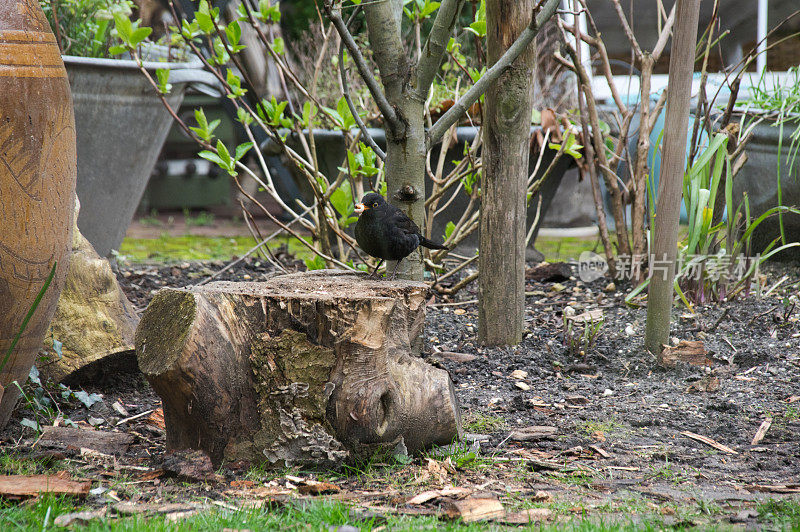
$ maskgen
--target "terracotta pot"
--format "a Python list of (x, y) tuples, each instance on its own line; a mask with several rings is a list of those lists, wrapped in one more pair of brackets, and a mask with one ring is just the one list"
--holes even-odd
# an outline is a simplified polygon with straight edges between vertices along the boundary
[(68, 79), (57, 44), (37, 0), (1, 0), (0, 5), (0, 363), (8, 350), (34, 300), (46, 281), (54, 263), (58, 264), (55, 277), (0, 375), (0, 385), (6, 388), (0, 404), (0, 428), (6, 425), (18, 398), (18, 389), (12, 382), (24, 383), (34, 362), (54, 311), (68, 268), (76, 174), (75, 127)]

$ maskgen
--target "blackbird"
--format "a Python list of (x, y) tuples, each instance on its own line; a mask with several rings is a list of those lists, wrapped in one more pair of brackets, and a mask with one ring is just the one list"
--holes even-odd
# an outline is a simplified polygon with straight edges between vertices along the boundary
[(362, 199), (361, 203), (355, 205), (355, 213), (359, 215), (355, 228), (355, 238), (361, 249), (370, 255), (380, 259), (370, 277), (376, 277), (378, 269), (385, 259), (398, 261), (390, 278), (394, 279), (397, 272), (397, 267), (402, 259), (411, 254), (419, 245), (431, 249), (447, 249), (447, 247), (432, 241), (422, 236), (418, 227), (402, 210), (386, 202), (382, 195), (375, 193), (368, 193)]

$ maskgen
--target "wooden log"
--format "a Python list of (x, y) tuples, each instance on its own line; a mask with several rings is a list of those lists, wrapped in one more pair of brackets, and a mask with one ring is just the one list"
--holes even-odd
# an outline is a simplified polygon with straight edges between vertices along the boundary
[(411, 343), (422, 333), (427, 289), (422, 282), (367, 280), (361, 275), (331, 270), (316, 271), (279, 276), (262, 283), (217, 282), (191, 289), (163, 289), (157, 294), (143, 316), (134, 339), (140, 368), (163, 401), (168, 449), (203, 449), (216, 465), (225, 460), (269, 463), (280, 467), (295, 464), (336, 466), (353, 453), (359, 454), (378, 446), (405, 444), (410, 453), (437, 444), (447, 444), (461, 436), (461, 419), (451, 380), (446, 371), (431, 366), (411, 354)]

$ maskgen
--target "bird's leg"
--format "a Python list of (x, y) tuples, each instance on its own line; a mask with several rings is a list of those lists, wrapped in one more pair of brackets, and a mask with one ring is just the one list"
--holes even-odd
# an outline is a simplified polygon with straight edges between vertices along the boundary
[(380, 259), (374, 270), (367, 278), (372, 279), (377, 279), (379, 278), (378, 274), (378, 270), (381, 265), (384, 261), (384, 259)]
[(402, 259), (401, 259), (397, 261), (397, 262), (389, 279), (390, 280), (394, 280), (396, 276), (399, 265), (401, 263)]

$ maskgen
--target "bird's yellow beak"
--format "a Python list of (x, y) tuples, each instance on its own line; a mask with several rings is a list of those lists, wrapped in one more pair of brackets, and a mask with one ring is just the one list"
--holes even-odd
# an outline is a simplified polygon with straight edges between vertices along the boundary
[(354, 212), (359, 215), (363, 213), (367, 208), (363, 203), (359, 203), (354, 206)]

